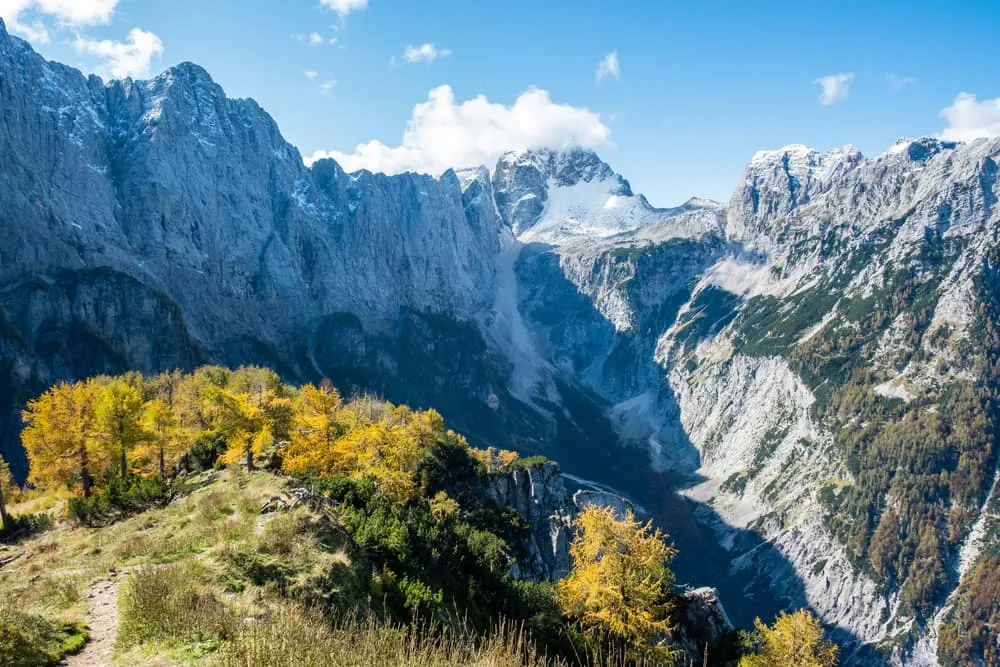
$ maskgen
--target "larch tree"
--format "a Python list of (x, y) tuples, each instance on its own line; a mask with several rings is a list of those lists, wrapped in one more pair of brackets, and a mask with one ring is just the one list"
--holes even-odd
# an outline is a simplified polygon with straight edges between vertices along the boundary
[(270, 446), (288, 437), (292, 413), (290, 392), (274, 371), (257, 367), (242, 367), (233, 373), (225, 387), (209, 386), (206, 395), (210, 404), (217, 409), (224, 428), (224, 435), (227, 445), (226, 460), (231, 463), (243, 460), (248, 470), (255, 469), (254, 457), (261, 454)]
[(655, 661), (668, 664), (676, 658), (677, 652), (670, 644), (673, 574), (667, 566), (677, 553), (666, 541), (666, 535), (649, 524), (640, 523), (630, 510), (622, 520), (617, 517), (614, 509), (591, 507), (585, 509), (574, 522), (577, 532), (570, 546), (573, 568), (570, 574), (557, 584), (557, 596), (565, 613), (578, 619), (584, 635), (596, 646), (619, 645), (630, 660)]
[(156, 398), (144, 403), (142, 413), (142, 427), (147, 435), (146, 458), (154, 461), (159, 477), (164, 481), (167, 476), (167, 468), (175, 465), (181, 457), (184, 442), (178, 428), (177, 419), (170, 405), (163, 400)]
[(346, 432), (346, 427), (338, 421), (338, 414), (343, 406), (339, 393), (326, 382), (319, 387), (309, 384), (302, 386), (293, 401), (292, 424), (289, 435), (290, 442), (284, 454), (283, 465), (286, 472), (329, 472), (336, 469), (335, 452), (335, 442)]
[(47, 489), (60, 484), (70, 485), (81, 484), (83, 497), (89, 497), (93, 487), (93, 471), (102, 469), (105, 460), (104, 453), (97, 445), (95, 438), (95, 397), (99, 387), (93, 382), (77, 382), (73, 384), (60, 383), (52, 387), (37, 399), (29, 401), (21, 416), (25, 426), (20, 436), (30, 464), (29, 482), (40, 488)]
[(759, 651), (752, 655), (744, 656), (739, 663), (739, 667), (771, 667), (777, 665), (792, 667), (833, 667), (837, 662), (838, 651), (836, 645), (825, 639), (822, 626), (817, 618), (807, 610), (800, 610), (790, 614), (783, 612), (779, 614), (773, 625), (769, 627), (759, 619), (754, 622), (759, 640)]
[(117, 457), (120, 477), (124, 480), (128, 473), (128, 453), (148, 437), (141, 424), (143, 403), (140, 391), (135, 387), (122, 380), (115, 380), (102, 387), (98, 395), (95, 416), (97, 430), (109, 453)]

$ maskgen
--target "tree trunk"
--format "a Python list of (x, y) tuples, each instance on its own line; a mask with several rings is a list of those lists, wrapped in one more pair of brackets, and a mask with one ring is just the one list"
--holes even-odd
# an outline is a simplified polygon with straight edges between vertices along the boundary
[(89, 498), (91, 494), (92, 482), (89, 470), (89, 464), (86, 449), (86, 445), (81, 446), (81, 465), (80, 474), (84, 498)]
[(162, 441), (159, 448), (159, 472), (161, 480), (166, 481), (165, 458), (164, 447)]
[(5, 505), (5, 499), (3, 493), (2, 483), (0, 483), (0, 528), (6, 529), (8, 526), (8, 517)]
[(254, 464), (253, 451), (252, 447), (246, 447), (246, 456), (245, 461), (248, 472), (252, 472), (254, 469)]
[(127, 467), (126, 450), (124, 444), (120, 448), (120, 477), (122, 481), (125, 481), (127, 474)]

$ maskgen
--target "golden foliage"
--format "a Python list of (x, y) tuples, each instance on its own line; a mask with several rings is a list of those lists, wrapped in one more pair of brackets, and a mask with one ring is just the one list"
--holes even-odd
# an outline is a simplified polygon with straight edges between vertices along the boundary
[(127, 454), (146, 438), (140, 423), (143, 403), (140, 392), (133, 386), (122, 380), (114, 380), (103, 386), (98, 392), (95, 409), (95, 435), (103, 444), (106, 451), (117, 456), (120, 476), (125, 477), (128, 472)]
[(37, 399), (29, 402), (22, 416), (25, 427), (20, 435), (30, 463), (29, 482), (41, 488), (49, 488), (61, 485), (72, 487), (79, 485), (84, 495), (88, 495), (93, 484), (94, 473), (106, 467), (108, 459), (107, 452), (100, 447), (96, 437), (94, 406), (99, 387), (95, 381), (71, 383), (61, 383), (54, 386)]
[(411, 498), (417, 490), (414, 474), (418, 463), (435, 442), (446, 433), (442, 416), (434, 411), (415, 412), (404, 406), (398, 408), (374, 403), (367, 399), (341, 407), (339, 396), (330, 390), (325, 391), (308, 385), (301, 390), (297, 399), (290, 444), (284, 452), (283, 469), (290, 473), (312, 473), (327, 476), (340, 473), (356, 479), (368, 476), (374, 479), (379, 489), (401, 501)]
[(598, 645), (608, 640), (623, 642), (630, 657), (670, 662), (677, 654), (666, 641), (672, 629), (670, 616), (673, 575), (667, 565), (677, 552), (665, 542), (667, 536), (647, 523), (641, 524), (630, 511), (623, 519), (617, 519), (614, 509), (590, 507), (582, 512), (575, 522), (578, 532), (571, 545), (570, 552), (574, 565), (571, 574), (557, 584), (557, 596), (568, 615), (578, 618), (585, 634)]
[(772, 667), (776, 665), (791, 667), (833, 667), (837, 662), (837, 646), (825, 639), (822, 626), (817, 618), (807, 610), (800, 610), (790, 614), (782, 612), (770, 628), (758, 618), (755, 623), (756, 631), (760, 638), (761, 650), (756, 654), (742, 657), (739, 663), (740, 667)]
[(177, 415), (167, 402), (158, 398), (154, 398), (144, 404), (141, 424), (147, 436), (136, 454), (136, 468), (145, 475), (155, 472), (164, 480), (167, 475), (167, 471), (173, 469), (179, 462), (188, 446), (186, 436), (179, 428)]

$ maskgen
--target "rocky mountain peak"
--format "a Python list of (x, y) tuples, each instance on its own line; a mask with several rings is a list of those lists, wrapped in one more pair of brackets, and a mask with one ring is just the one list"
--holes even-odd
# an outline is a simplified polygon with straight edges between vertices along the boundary
[(730, 237), (757, 247), (769, 247), (782, 228), (782, 221), (799, 208), (807, 204), (827, 190), (847, 173), (861, 165), (865, 159), (858, 149), (850, 145), (823, 152), (801, 144), (793, 144), (774, 150), (759, 150), (751, 159), (729, 205), (729, 221), (727, 228)]
[(557, 150), (539, 149), (509, 152), (500, 158), (492, 176), (497, 206), (503, 220), (522, 241), (541, 242), (559, 244), (570, 239), (590, 237), (603, 238), (634, 230), (661, 219), (669, 212), (652, 208), (643, 196), (634, 195), (628, 182), (592, 151), (584, 149)]
[(945, 141), (930, 137), (921, 137), (916, 139), (904, 138), (899, 139), (889, 151), (890, 154), (903, 154), (911, 161), (924, 164), (932, 157), (946, 150), (953, 150), (958, 146), (957, 142)]

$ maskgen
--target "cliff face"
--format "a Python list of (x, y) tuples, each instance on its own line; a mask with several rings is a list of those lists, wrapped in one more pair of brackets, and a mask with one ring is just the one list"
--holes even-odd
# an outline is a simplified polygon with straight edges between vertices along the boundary
[[(491, 198), (465, 199), (455, 174), (438, 179), (410, 174), (392, 178), (366, 173), (347, 175), (331, 160), (306, 169), (297, 150), (283, 140), (273, 120), (251, 100), (230, 100), (201, 67), (183, 63), (148, 82), (103, 82), (42, 58), (0, 26), (0, 151), (4, 166), (0, 178), (0, 222), (1, 378), (9, 379), (1, 408), (9, 439), (19, 405), (40, 388), (60, 378), (137, 368), (149, 371), (210, 361), (238, 363), (256, 359), (279, 367), (287, 375), (302, 378), (331, 374), (331, 368), (319, 368), (312, 347), (336, 318), (348, 313), (366, 339), (393, 331), (413, 313), (432, 313), (463, 321), (484, 309), (494, 294), (494, 257), (499, 249), (499, 221)], [(16, 451), (8, 438), (4, 452)]]

